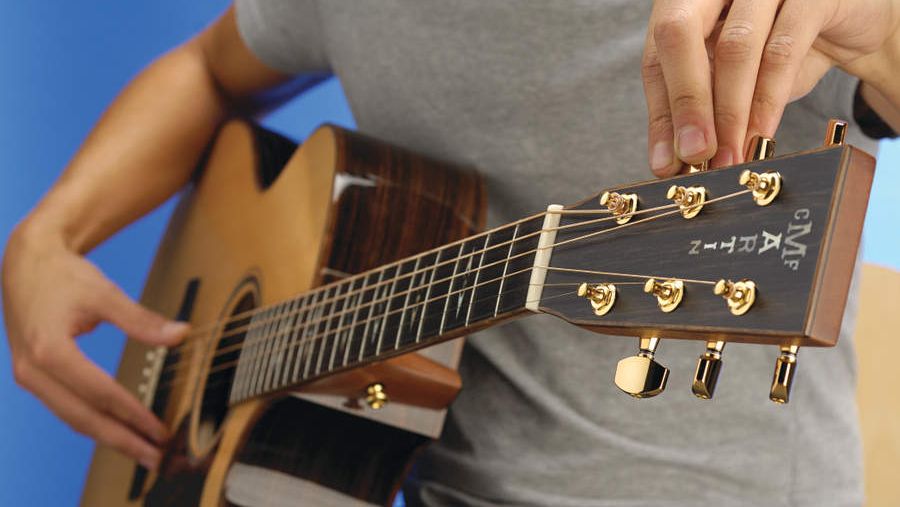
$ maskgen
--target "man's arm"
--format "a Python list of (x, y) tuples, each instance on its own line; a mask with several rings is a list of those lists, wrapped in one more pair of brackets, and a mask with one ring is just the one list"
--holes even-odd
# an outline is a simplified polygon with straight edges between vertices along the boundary
[(252, 55), (239, 36), (232, 8), (202, 33), (155, 61), (132, 81), (113, 102), (51, 190), (12, 233), (3, 260), (3, 304), (16, 381), (41, 399), (58, 415), (78, 431), (126, 453), (151, 469), (156, 467), (161, 456), (157, 446), (167, 438), (163, 424), (133, 396), (79, 352), (73, 338), (108, 320), (132, 337), (153, 344), (172, 345), (184, 336), (188, 327), (169, 320), (136, 304), (81, 256), (127, 224), (161, 204), (187, 182), (198, 159), (220, 123), (236, 108), (254, 110), (267, 106), (261, 93), (288, 82), (288, 77), (265, 66)]

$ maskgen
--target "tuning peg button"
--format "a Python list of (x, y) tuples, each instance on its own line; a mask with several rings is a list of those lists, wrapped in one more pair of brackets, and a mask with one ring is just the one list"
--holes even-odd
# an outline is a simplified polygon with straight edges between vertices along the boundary
[(636, 398), (648, 398), (660, 394), (665, 388), (667, 381), (669, 370), (654, 360), (654, 355), (659, 343), (659, 338), (653, 337), (640, 339), (640, 351), (636, 356), (626, 357), (618, 362), (615, 377), (615, 383), (617, 387), (626, 393)]
[(826, 146), (836, 146), (844, 144), (846, 134), (848, 126), (848, 122), (838, 119), (831, 119), (828, 124), (825, 139), (823, 144)]
[(692, 385), (692, 391), (695, 396), (702, 399), (710, 399), (713, 397), (722, 363), (721, 357), (725, 345), (725, 341), (711, 341), (707, 343), (706, 352), (699, 358)]
[(770, 400), (779, 404), (785, 404), (789, 402), (790, 393), (796, 368), (797, 360), (798, 346), (781, 346), (781, 352), (776, 362), (772, 385), (770, 391)]
[(752, 138), (747, 150), (745, 160), (750, 161), (758, 161), (770, 158), (774, 155), (775, 147), (776, 143), (774, 139), (756, 135)]

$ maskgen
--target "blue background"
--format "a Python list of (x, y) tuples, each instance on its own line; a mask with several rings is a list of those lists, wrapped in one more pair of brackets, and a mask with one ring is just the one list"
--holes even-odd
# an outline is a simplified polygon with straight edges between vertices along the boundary
[[(158, 0), (151, 2), (84, 1), (80, 2), (0, 2), (0, 213), (0, 234), (4, 242), (16, 222), (30, 209), (53, 182), (108, 103), (123, 85), (152, 59), (200, 30), (228, 6), (225, 0)], [(14, 384), (4, 330), (0, 356), (0, 506), (25, 505), (72, 505), (77, 504), (94, 444), (70, 430), (36, 400)], [(900, 242), (892, 204), (900, 201), (900, 143), (883, 143), (867, 221), (864, 252), (866, 260), (900, 269)], [(91, 253), (90, 258), (133, 297), (137, 297), (172, 205), (171, 201)], [(268, 118), (265, 123), (300, 140), (325, 120), (350, 127), (354, 124), (338, 82), (332, 78)], [(87, 354), (109, 371), (113, 371), (122, 350), (122, 335), (109, 326), (103, 326), (79, 342)]]

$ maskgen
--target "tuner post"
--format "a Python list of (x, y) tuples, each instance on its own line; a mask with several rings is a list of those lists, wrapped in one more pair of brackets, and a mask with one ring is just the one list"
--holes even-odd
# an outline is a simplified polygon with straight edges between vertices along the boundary
[(722, 355), (725, 344), (725, 341), (709, 341), (706, 345), (706, 351), (699, 358), (692, 385), (692, 391), (694, 395), (701, 399), (710, 399), (713, 397), (722, 364)]
[(616, 295), (616, 288), (614, 284), (610, 283), (602, 283), (594, 284), (582, 283), (577, 290), (577, 296), (588, 299), (596, 316), (602, 316), (609, 312), (615, 303)]
[(780, 346), (780, 354), (776, 361), (772, 384), (769, 397), (774, 402), (780, 404), (785, 404), (789, 402), (790, 394), (797, 363), (797, 355), (799, 348), (797, 345)]
[(668, 313), (674, 311), (680, 304), (684, 295), (684, 283), (680, 280), (671, 279), (660, 282), (653, 278), (649, 278), (645, 283), (644, 288), (645, 293), (650, 294), (656, 297), (659, 309), (663, 312)]
[(615, 192), (604, 192), (599, 199), (599, 204), (606, 207), (616, 217), (616, 222), (621, 225), (625, 224), (631, 220), (638, 207), (638, 198), (637, 194), (622, 194)]
[(720, 279), (715, 285), (713, 289), (714, 294), (724, 298), (730, 311), (733, 315), (738, 316), (745, 314), (754, 304), (756, 296), (756, 286), (753, 281), (745, 279), (734, 282), (730, 280)]
[(639, 399), (652, 397), (659, 394), (665, 389), (668, 376), (670, 370), (653, 359), (660, 340), (656, 337), (640, 339), (640, 348), (637, 355), (621, 359), (617, 365), (615, 376), (615, 383), (618, 388), (631, 396)]
[(707, 194), (706, 188), (702, 186), (694, 186), (686, 187), (677, 185), (673, 185), (668, 189), (666, 197), (679, 206), (682, 216), (686, 219), (691, 219), (698, 215), (706, 202)]

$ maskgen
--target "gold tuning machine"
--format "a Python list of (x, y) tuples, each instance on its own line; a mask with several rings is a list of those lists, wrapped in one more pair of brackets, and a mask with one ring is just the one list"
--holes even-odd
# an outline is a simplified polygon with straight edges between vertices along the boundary
[(603, 316), (613, 307), (616, 297), (616, 288), (614, 284), (608, 283), (590, 284), (582, 283), (577, 290), (577, 296), (588, 299), (596, 316)]
[(707, 192), (705, 187), (699, 186), (684, 187), (684, 186), (673, 185), (668, 189), (667, 198), (678, 204), (682, 215), (686, 219), (690, 219), (698, 215), (706, 202)]
[(848, 122), (837, 119), (831, 119), (828, 124), (824, 141), (824, 146), (836, 146), (844, 144), (846, 134), (848, 126)]
[(635, 398), (648, 398), (660, 394), (665, 388), (668, 376), (669, 370), (654, 360), (654, 356), (659, 343), (659, 338), (654, 337), (650, 338), (641, 338), (640, 343), (640, 349), (637, 355), (624, 358), (618, 362), (615, 377), (615, 383), (618, 388)]
[(782, 185), (782, 178), (780, 174), (776, 172), (757, 173), (749, 170), (744, 170), (739, 177), (739, 184), (751, 190), (753, 200), (757, 205), (762, 206), (770, 204), (779, 195)]
[(638, 198), (637, 194), (620, 194), (616, 192), (604, 192), (601, 196), (599, 202), (601, 206), (606, 206), (616, 218), (617, 224), (624, 224), (631, 220), (632, 216), (638, 207)]
[(688, 164), (688, 173), (706, 172), (709, 168), (709, 162), (708, 160), (698, 164)]
[(729, 280), (721, 279), (715, 285), (713, 290), (714, 294), (721, 296), (726, 300), (729, 309), (732, 314), (737, 316), (745, 314), (751, 308), (755, 301), (756, 293), (755, 283), (753, 281), (744, 279), (736, 282)]
[(710, 399), (713, 397), (722, 364), (722, 353), (725, 345), (725, 341), (709, 341), (706, 345), (706, 352), (699, 358), (692, 385), (692, 391), (695, 396), (702, 399)]
[(747, 150), (745, 160), (748, 161), (758, 161), (770, 158), (774, 155), (775, 147), (776, 143), (774, 139), (756, 135), (752, 138)]
[(384, 407), (388, 403), (389, 399), (383, 384), (379, 383), (372, 383), (366, 389), (366, 395), (365, 400), (368, 406), (374, 410), (378, 410)]
[(655, 279), (651, 278), (646, 281), (644, 288), (644, 292), (654, 295), (657, 299), (659, 309), (666, 313), (674, 311), (682, 301), (684, 293), (684, 281), (671, 279), (660, 282)]
[(797, 360), (798, 346), (780, 346), (780, 354), (776, 361), (772, 384), (769, 397), (774, 402), (780, 404), (785, 404), (789, 402), (790, 393), (796, 368)]

